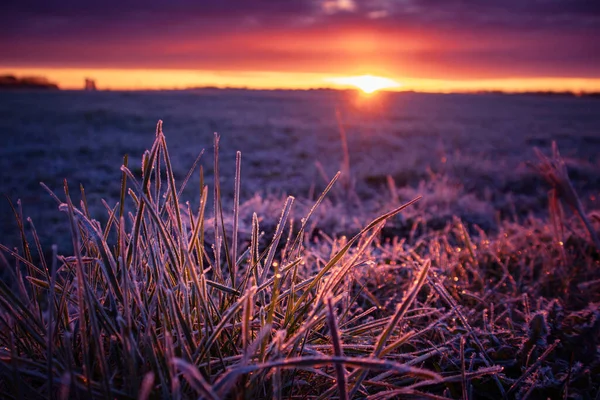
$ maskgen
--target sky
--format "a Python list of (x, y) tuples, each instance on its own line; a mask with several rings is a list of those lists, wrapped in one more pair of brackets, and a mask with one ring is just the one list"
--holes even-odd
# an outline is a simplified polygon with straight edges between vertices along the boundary
[(88, 0), (4, 0), (0, 17), (0, 73), (15, 73), (21, 75), (44, 75), (67, 88), (82, 87), (84, 76), (96, 79), (99, 87), (116, 89), (179, 88), (194, 86), (225, 86), (263, 88), (339, 87), (340, 78), (369, 74), (389, 78), (398, 83), (394, 90), (450, 91), (465, 90), (553, 90), (600, 91), (600, 0), (225, 0), (213, 1), (191, 0)]

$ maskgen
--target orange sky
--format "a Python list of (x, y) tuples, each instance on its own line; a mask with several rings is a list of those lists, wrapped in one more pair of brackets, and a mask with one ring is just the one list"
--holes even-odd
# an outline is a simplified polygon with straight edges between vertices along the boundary
[(331, 79), (368, 74), (390, 78), (399, 83), (395, 90), (446, 91), (482, 90), (526, 91), (532, 90), (575, 91), (600, 91), (600, 2), (577, 0), (567, 2), (514, 0), (474, 2), (458, 0), (405, 0), (393, 2), (386, 0), (289, 0), (283, 3), (260, 0), (224, 0), (218, 3), (199, 0), (174, 0), (167, 5), (157, 0), (116, 0), (50, 3), (44, 0), (10, 1), (0, 18), (0, 72), (20, 75), (43, 75), (65, 88), (81, 88), (85, 77), (95, 78), (100, 89), (159, 89), (204, 86), (264, 88), (295, 88), (340, 87)]
[[(332, 82), (336, 79), (355, 75), (266, 71), (210, 71), (171, 69), (103, 69), (81, 68), (25, 68), (0, 68), (0, 75), (16, 73), (20, 76), (44, 76), (64, 89), (82, 89), (85, 78), (94, 78), (99, 89), (122, 90), (167, 89), (182, 89), (207, 86), (261, 89), (270, 89), (353, 88), (351, 84), (339, 84)], [(405, 91), (410, 90), (428, 92), (444, 92), (492, 90), (513, 92), (530, 91), (562, 91), (585, 92), (600, 91), (600, 79), (574, 78), (501, 78), (497, 79), (453, 80), (412, 78), (390, 75), (385, 75), (396, 81), (398, 86), (387, 89), (394, 91)]]

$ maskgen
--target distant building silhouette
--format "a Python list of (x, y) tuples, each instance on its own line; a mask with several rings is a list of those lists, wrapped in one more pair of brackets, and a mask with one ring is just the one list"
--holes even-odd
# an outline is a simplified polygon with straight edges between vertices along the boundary
[(90, 78), (85, 78), (85, 90), (88, 91), (96, 91), (97, 89), (95, 80)]

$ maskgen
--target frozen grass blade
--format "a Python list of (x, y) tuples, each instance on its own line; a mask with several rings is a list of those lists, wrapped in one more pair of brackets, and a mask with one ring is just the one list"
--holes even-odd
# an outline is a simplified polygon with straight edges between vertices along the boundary
[[(81, 330), (81, 335), (82, 347), (85, 349), (89, 349), (89, 342), (88, 331), (89, 329), (86, 323), (86, 309), (84, 295), (84, 288), (85, 276), (79, 250), (79, 242), (75, 223), (74, 210), (73, 206), (71, 202), (68, 190), (67, 182), (65, 180), (64, 185), (65, 194), (67, 199), (68, 214), (73, 241), (73, 247), (76, 258), (76, 274), (78, 282), (76, 289), (79, 315), (78, 316), (79, 326)], [(91, 362), (89, 352), (83, 352), (85, 381), (87, 385), (87, 391), (91, 396), (91, 384), (92, 378), (91, 373)]]
[(340, 140), (342, 147), (342, 153), (343, 157), (342, 164), (343, 186), (345, 190), (349, 193), (352, 188), (351, 184), (350, 161), (348, 146), (347, 141), (347, 136), (346, 131), (343, 125), (341, 114), (338, 109), (336, 112), (336, 120), (338, 125), (338, 129), (340, 134)]
[(317, 200), (311, 208), (306, 216), (307, 217), (302, 218), (301, 227), (297, 234), (296, 238), (291, 246), (292, 251), (290, 253), (295, 249), (297, 250), (297, 253), (291, 255), (291, 257), (297, 256), (300, 251), (300, 245), (302, 241), (302, 238), (305, 232), (305, 229), (311, 217), (327, 195), (333, 187), (335, 183), (338, 179), (341, 173), (338, 171), (331, 181), (330, 181)]
[[(25, 259), (30, 263), (32, 262), (32, 257), (28, 242), (26, 237), (26, 233), (24, 227), (23, 220), (22, 211), (17, 211), (17, 210), (10, 199), (6, 194), (5, 196), (15, 217), (15, 220), (18, 226), (18, 230), (20, 235), (21, 243), (23, 254)], [(18, 205), (20, 210), (20, 200), (18, 200)]]
[(556, 142), (552, 141), (552, 158), (547, 157), (537, 148), (534, 149), (539, 160), (539, 164), (535, 167), (540, 174), (561, 196), (565, 201), (578, 216), (587, 230), (594, 245), (600, 252), (600, 240), (587, 215), (569, 177), (565, 163), (561, 157)]
[(215, 272), (217, 279), (222, 280), (221, 273), (221, 256), (220, 258), (221, 243), (219, 231), (219, 219), (222, 215), (220, 211), (220, 186), (219, 163), (219, 144), (220, 138), (216, 131), (214, 134), (214, 190), (213, 195), (214, 217), (213, 227), (214, 231), (215, 261)]
[[(231, 259), (233, 264), (233, 271), (232, 278), (234, 279), (237, 275), (237, 264), (238, 242), (238, 236), (239, 210), (241, 186), (241, 153), (239, 150), (236, 154), (236, 167), (234, 189), (233, 223), (233, 230)], [(233, 280), (232, 285), (234, 288), (236, 285), (235, 280)]]
[(468, 400), (467, 390), (467, 386), (468, 382), (466, 377), (465, 364), (465, 353), (464, 355), (465, 347), (465, 338), (461, 336), (460, 341), (460, 347), (461, 369), (461, 388), (462, 396), (463, 400)]
[(148, 372), (144, 377), (139, 391), (138, 400), (149, 400), (152, 391), (152, 387), (154, 383), (155, 377), (153, 372)]
[(517, 381), (512, 384), (507, 393), (508, 395), (514, 392), (524, 380), (528, 378), (539, 366), (543, 362), (545, 361), (549, 354), (553, 352), (558, 345), (560, 344), (560, 340), (557, 339), (553, 344), (548, 347), (530, 367), (521, 375)]
[(183, 181), (179, 190), (177, 193), (178, 198), (180, 198), (185, 188), (197, 166), (204, 153), (204, 149), (202, 149), (195, 160), (192, 166), (189, 170), (186, 176)]
[(205, 398), (211, 400), (219, 400), (220, 398), (215, 392), (210, 385), (198, 370), (198, 369), (184, 360), (175, 358), (172, 362), (179, 370), (183, 372), (188, 382), (194, 389), (197, 393), (201, 395)]
[(290, 196), (287, 199), (282, 211), (273, 239), (270, 245), (269, 244), (269, 249), (262, 273), (260, 276), (260, 280), (259, 284), (265, 280), (268, 273), (272, 265), (273, 260), (284, 230), (287, 221), (291, 210), (292, 205), (294, 201), (294, 197)]
[[(344, 357), (336, 319), (334, 310), (331, 298), (327, 298), (327, 305), (328, 317), (327, 319), (331, 336), (331, 338), (335, 356), (340, 358)], [(342, 364), (335, 364), (339, 396), (340, 400), (347, 400), (348, 396), (346, 389), (347, 383), (345, 370)]]

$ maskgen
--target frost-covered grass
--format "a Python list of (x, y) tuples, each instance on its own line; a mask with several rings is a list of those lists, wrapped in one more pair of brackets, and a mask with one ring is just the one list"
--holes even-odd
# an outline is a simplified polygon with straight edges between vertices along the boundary
[(141, 170), (135, 172), (127, 160), (121, 170), (119, 202), (106, 205), (105, 225), (93, 219), (83, 190), (79, 196), (65, 181), (64, 193), (54, 198), (70, 224), (74, 252), (45, 258), (33, 224), (15, 209), (22, 241), (19, 251), (3, 246), (3, 268), (12, 274), (10, 282), (0, 282), (0, 391), (7, 398), (282, 398), (570, 398), (595, 398), (600, 390), (599, 338), (600, 334), (600, 254), (594, 243), (600, 217), (593, 212), (588, 214), (567, 187), (569, 180), (560, 157), (542, 158), (537, 168), (555, 189), (550, 199), (550, 218), (499, 218), (494, 229), (482, 230), (476, 222), (458, 218), (456, 208), (472, 207), (474, 215), (490, 213), (484, 201), (464, 198), (464, 188), (437, 174), (416, 189), (397, 188), (392, 177), (387, 182), (388, 197), (376, 204), (382, 215), (369, 222), (351, 179), (336, 175), (314, 202), (260, 195), (241, 202), (241, 155), (236, 156), (232, 198), (225, 200), (219, 177), (218, 136), (213, 157), (214, 184), (208, 189), (201, 167), (190, 172), (200, 175), (199, 204), (193, 208), (182, 195), (187, 178), (178, 184), (160, 124), (153, 147), (144, 153)]
[[(62, 180), (67, 177), (74, 189), (84, 184), (91, 214), (105, 223), (102, 198), (112, 205), (120, 199), (119, 168), (124, 154), (129, 154), (131, 170), (139, 176), (142, 154), (151, 140), (157, 118), (164, 120), (176, 179), (183, 179), (196, 155), (211, 142), (214, 131), (221, 135), (221, 181), (224, 205), (231, 208), (236, 150), (244, 153), (244, 183), (241, 189), (241, 203), (259, 196), (264, 201), (278, 203), (290, 195), (309, 207), (344, 162), (336, 111), (346, 133), (350, 172), (361, 208), (352, 211), (347, 219), (360, 218), (355, 230), (389, 208), (388, 174), (394, 181), (400, 201), (408, 201), (418, 194), (426, 196), (419, 205), (404, 212), (425, 219), (432, 218), (432, 224), (442, 225), (456, 215), (487, 230), (496, 228), (497, 213), (502, 219), (547, 214), (547, 189), (539, 175), (524, 163), (535, 158), (534, 145), (549, 154), (552, 141), (557, 141), (584, 206), (600, 209), (600, 138), (600, 103), (597, 99), (531, 96), (451, 95), (408, 93), (380, 93), (364, 101), (353, 92), (325, 91), (308, 92), (221, 90), (205, 90), (185, 92), (0, 92), (0, 242), (18, 246), (18, 230), (4, 194), (14, 201), (21, 198), (25, 215), (33, 217), (45, 248), (58, 243), (59, 252), (66, 252), (70, 242), (69, 225), (55, 209), (52, 199), (39, 187), (40, 180), (53, 189), (62, 187)], [(198, 177), (195, 173), (182, 196), (196, 208), (199, 204)], [(206, 183), (212, 186), (212, 151), (203, 155)], [(327, 198), (333, 202), (344, 198), (344, 175)], [(264, 212), (264, 224), (275, 224), (278, 213)], [(348, 234), (345, 229), (326, 234)]]

